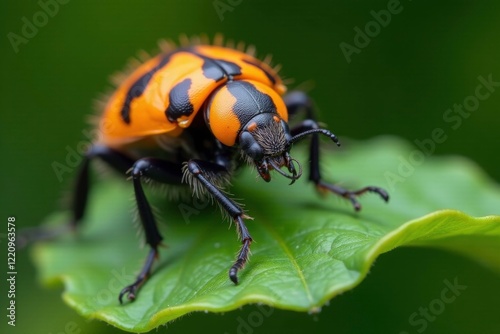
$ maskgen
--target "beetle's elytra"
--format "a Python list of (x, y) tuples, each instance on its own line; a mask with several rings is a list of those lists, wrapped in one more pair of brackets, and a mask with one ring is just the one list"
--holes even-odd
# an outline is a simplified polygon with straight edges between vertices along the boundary
[[(295, 182), (302, 174), (302, 166), (289, 154), (293, 144), (306, 137), (312, 137), (309, 152), (309, 179), (321, 191), (331, 192), (349, 200), (358, 211), (361, 207), (356, 197), (366, 192), (378, 193), (386, 202), (389, 196), (382, 188), (368, 187), (351, 191), (323, 181), (320, 171), (319, 135), (326, 136), (339, 145), (334, 133), (320, 127), (314, 117), (311, 102), (305, 93), (298, 91), (288, 93), (279, 75), (269, 64), (254, 57), (250, 47), (245, 53), (244, 47), (233, 48), (224, 45), (218, 36), (211, 44), (206, 41), (192, 40), (177, 48), (164, 44), (161, 53), (137, 66), (129, 75), (123, 75), (116, 89), (104, 105), (100, 118), (100, 139), (88, 150), (77, 179), (72, 210), (73, 214), (72, 225), (78, 225), (85, 213), (89, 189), (89, 164), (92, 159), (100, 159), (123, 175), (131, 177), (140, 218), (150, 252), (137, 279), (120, 292), (119, 302), (126, 296), (131, 300), (136, 298), (138, 291), (150, 274), (162, 237), (143, 189), (142, 178), (147, 178), (163, 184), (182, 185), (194, 192), (212, 196), (235, 223), (242, 246), (233, 265), (229, 269), (229, 277), (236, 285), (238, 272), (246, 263), (252, 238), (244, 222), (247, 217), (242, 208), (221, 190), (227, 186), (233, 172), (247, 163), (255, 166), (260, 176), (267, 182), (271, 181), (271, 170)], [(303, 120), (289, 124), (289, 118), (303, 113)]]

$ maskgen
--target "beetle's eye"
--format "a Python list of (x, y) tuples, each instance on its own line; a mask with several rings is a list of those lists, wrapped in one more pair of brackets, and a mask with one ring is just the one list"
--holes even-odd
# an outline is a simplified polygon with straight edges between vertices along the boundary
[(255, 141), (254, 137), (248, 132), (247, 131), (243, 131), (240, 135), (239, 141), (241, 149), (249, 156), (254, 160), (258, 161), (262, 160), (264, 155), (262, 149), (259, 144)]

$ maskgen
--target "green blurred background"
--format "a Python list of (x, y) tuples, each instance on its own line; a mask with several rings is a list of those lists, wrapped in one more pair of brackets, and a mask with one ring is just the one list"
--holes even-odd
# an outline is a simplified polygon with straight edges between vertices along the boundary
[[(363, 29), (373, 18), (370, 12), (387, 9), (388, 1), (295, 1), (234, 0), (134, 1), (61, 1), (58, 12), (15, 52), (8, 37), (9, 32), (22, 36), (23, 16), (31, 22), (41, 9), (39, 2), (6, 0), (0, 4), (1, 46), (1, 96), (0, 127), (2, 163), (0, 169), (1, 220), (15, 215), (18, 227), (38, 224), (46, 215), (59, 207), (58, 201), (73, 175), (69, 172), (60, 183), (50, 165), (55, 161), (64, 163), (67, 145), (74, 149), (84, 137), (85, 117), (91, 112), (93, 99), (108, 86), (108, 75), (122, 68), (126, 61), (140, 49), (153, 50), (159, 38), (176, 38), (182, 33), (191, 34), (221, 32), (230, 38), (255, 44), (261, 56), (272, 52), (275, 62), (283, 65), (282, 75), (295, 79), (292, 86), (307, 87), (319, 108), (321, 119), (342, 138), (366, 139), (383, 134), (397, 135), (410, 141), (428, 139), (435, 128), (443, 128), (448, 140), (436, 146), (434, 155), (460, 154), (472, 158), (495, 180), (500, 180), (499, 158), (500, 92), (494, 91), (456, 130), (443, 120), (444, 112), (474, 93), (480, 75), (500, 82), (500, 1), (401, 1), (399, 14), (392, 15), (391, 21), (347, 62), (339, 46), (343, 42), (354, 45), (355, 27)], [(181, 319), (158, 332), (253, 333), (287, 332), (350, 333), (416, 333), (420, 326), (410, 326), (408, 317), (440, 296), (444, 279), (458, 278), (468, 289), (426, 328), (425, 333), (500, 333), (500, 285), (497, 277), (474, 263), (455, 255), (430, 250), (404, 249), (382, 256), (361, 286), (335, 299), (317, 315), (298, 314), (276, 310), (257, 327), (239, 326), (258, 310), (253, 305), (224, 315), (195, 314)], [(17, 257), (17, 327), (6, 326), (6, 316), (1, 316), (0, 333), (72, 333), (74, 323), (79, 333), (119, 333), (108, 325), (95, 321), (87, 322), (63, 303), (60, 297), (61, 290), (48, 290), (39, 286), (28, 254), (22, 251)], [(0, 308), (6, 313), (6, 291), (2, 283)], [(219, 14), (214, 4), (227, 7), (225, 12)], [(1, 251), (5, 260), (5, 239), (1, 239)]]

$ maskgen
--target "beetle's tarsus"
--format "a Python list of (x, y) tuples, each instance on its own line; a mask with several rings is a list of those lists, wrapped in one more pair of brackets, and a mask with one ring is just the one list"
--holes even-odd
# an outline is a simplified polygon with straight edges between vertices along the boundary
[(390, 197), (388, 193), (383, 189), (378, 187), (367, 187), (370, 188), (368, 191), (376, 193), (386, 202), (388, 202)]
[(232, 282), (236, 285), (238, 285), (238, 275), (237, 277), (238, 268), (234, 265), (230, 268), (229, 273), (229, 277)]
[(331, 184), (326, 183), (320, 180), (316, 185), (319, 191), (326, 190), (347, 199), (352, 203), (353, 207), (356, 212), (360, 211), (362, 207), (357, 198), (359, 196), (367, 192), (377, 193), (385, 202), (389, 202), (389, 196), (387, 192), (383, 189), (378, 187), (370, 186), (365, 187), (354, 191), (350, 191), (338, 186)]
[(135, 282), (129, 285), (122, 289), (120, 293), (118, 298), (121, 305), (123, 302), (123, 296), (127, 294), (127, 298), (131, 301), (135, 300), (137, 293), (139, 289), (147, 280), (150, 275), (151, 269), (155, 259), (158, 257), (158, 252), (155, 248), (151, 248), (149, 253), (146, 259), (146, 261), (141, 271), (137, 277)]
[(238, 279), (237, 274), (239, 270), (243, 268), (248, 259), (250, 251), (250, 246), (253, 240), (249, 233), (248, 229), (244, 223), (242, 216), (237, 216), (235, 220), (237, 230), (241, 240), (242, 240), (242, 246), (238, 254), (237, 259), (229, 271), (229, 276), (232, 282), (236, 285), (238, 284)]
[(358, 212), (360, 211), (362, 207), (360, 203), (356, 200), (351, 199), (351, 201), (353, 204), (354, 209), (357, 213)]
[(138, 288), (139, 287), (134, 284), (129, 286), (128, 286), (121, 290), (120, 294), (119, 295), (119, 300), (120, 304), (123, 304), (123, 296), (127, 295), (127, 299), (130, 301), (134, 301), (136, 297), (136, 292)]

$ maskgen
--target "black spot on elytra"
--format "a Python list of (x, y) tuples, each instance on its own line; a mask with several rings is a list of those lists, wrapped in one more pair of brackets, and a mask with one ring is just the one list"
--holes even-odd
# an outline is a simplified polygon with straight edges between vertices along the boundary
[(168, 64), (173, 53), (170, 53), (162, 58), (158, 64), (149, 71), (144, 74), (132, 84), (126, 95), (125, 101), (122, 107), (121, 114), (122, 119), (126, 124), (130, 124), (131, 121), (130, 116), (130, 111), (132, 101), (136, 98), (141, 96), (155, 73), (166, 65)]
[(236, 64), (232, 62), (227, 61), (220, 59), (215, 59), (199, 55), (204, 61), (202, 68), (204, 76), (217, 82), (222, 80), (226, 78), (230, 80), (235, 76), (241, 75), (241, 68)]
[(225, 79), (232, 80), (234, 77), (242, 74), (241, 67), (234, 63), (223, 59), (212, 58), (199, 53), (195, 49), (191, 49), (188, 51), (204, 60), (202, 67), (203, 75), (207, 78), (212, 79), (217, 82)]
[(270, 96), (260, 91), (251, 83), (244, 81), (227, 82), (227, 90), (233, 95), (236, 100), (233, 109), (234, 114), (238, 117), (240, 124), (245, 125), (256, 115), (264, 113), (277, 113), (277, 110), (273, 100)]
[(165, 111), (165, 113), (169, 121), (174, 122), (181, 116), (188, 116), (193, 113), (194, 109), (189, 97), (189, 90), (193, 81), (189, 78), (182, 81), (176, 85), (172, 88), (169, 94), (169, 105)]

